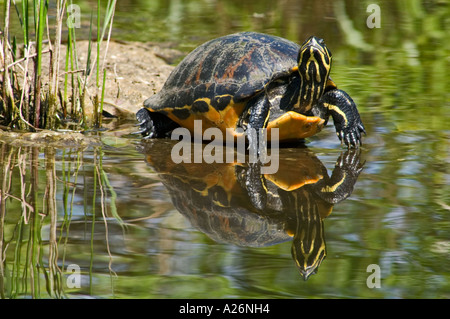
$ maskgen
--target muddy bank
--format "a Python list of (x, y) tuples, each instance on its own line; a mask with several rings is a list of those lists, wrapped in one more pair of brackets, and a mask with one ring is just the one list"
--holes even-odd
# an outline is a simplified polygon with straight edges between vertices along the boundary
[[(116, 42), (112, 41), (109, 44), (105, 66), (107, 71), (104, 110), (112, 114), (121, 118), (135, 118), (135, 112), (142, 107), (144, 100), (160, 90), (174, 66), (167, 64), (180, 58), (183, 54), (180, 52), (161, 45), (157, 45), (150, 43), (128, 42)], [(80, 60), (82, 64), (86, 64), (88, 42), (81, 42), (78, 48), (81, 51)], [(95, 92), (95, 81), (90, 80), (89, 90), (92, 96)], [(104, 52), (104, 44), (100, 54), (102, 67)], [(89, 107), (92, 108), (92, 103), (88, 102)]]
[[(105, 59), (106, 42), (102, 43), (100, 54), (100, 66), (106, 66), (106, 76), (104, 106), (104, 110), (118, 120), (104, 121), (103, 127), (107, 130), (117, 126), (117, 121), (135, 121), (135, 114), (142, 106), (145, 99), (159, 91), (174, 67), (173, 63), (183, 57), (184, 53), (170, 48), (170, 44), (163, 44), (132, 42), (121, 42), (111, 41), (107, 47), (107, 54)], [(56, 146), (75, 145), (84, 146), (92, 143), (92, 139), (78, 132), (59, 132), (43, 131), (35, 133), (24, 133), (12, 132), (6, 127), (0, 127), (0, 142), (13, 143), (19, 143), (27, 146), (32, 145), (52, 145)], [(87, 95), (85, 99), (85, 108), (86, 114), (93, 114), (93, 98), (97, 91), (95, 76), (93, 71), (87, 83)], [(80, 71), (86, 67), (88, 47), (88, 41), (79, 41), (77, 44), (78, 64)], [(64, 44), (61, 49), (59, 86), (62, 90), (64, 84), (64, 73), (66, 48)], [(43, 87), (48, 86), (49, 54), (43, 56), (44, 65), (43, 74)], [(138, 129), (131, 125), (119, 134), (126, 134)], [(95, 59), (95, 48), (90, 59)], [(96, 47), (96, 43), (91, 43), (92, 48)]]
[[(170, 45), (134, 42), (121, 42), (111, 41), (107, 46), (105, 41), (101, 44), (100, 57), (100, 67), (106, 67), (104, 110), (113, 115), (122, 118), (133, 118), (136, 111), (141, 108), (144, 100), (159, 91), (174, 67), (169, 64), (183, 55), (181, 52), (171, 49)], [(88, 95), (85, 100), (86, 112), (91, 114), (93, 106), (92, 99), (97, 90), (94, 69), (88, 80), (87, 91)], [(86, 66), (89, 41), (79, 41), (77, 45), (77, 49), (79, 68), (83, 70)], [(60, 86), (64, 80), (64, 65), (66, 48), (64, 45), (61, 50), (60, 79)], [(91, 61), (95, 61), (96, 49), (96, 44), (92, 43)], [(107, 51), (105, 60), (105, 49)]]

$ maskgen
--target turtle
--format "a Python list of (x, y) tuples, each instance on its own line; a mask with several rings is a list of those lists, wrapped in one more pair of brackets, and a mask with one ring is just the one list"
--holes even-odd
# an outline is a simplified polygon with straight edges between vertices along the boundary
[(354, 101), (345, 91), (339, 89), (330, 76), (332, 56), (323, 39), (311, 35), (301, 46), (296, 43), (280, 37), (256, 32), (242, 32), (213, 39), (199, 46), (186, 56), (171, 73), (160, 91), (144, 101), (144, 106), (136, 114), (140, 128), (139, 132), (146, 138), (154, 138), (167, 137), (176, 128), (181, 126), (193, 133), (196, 120), (202, 120), (202, 130), (212, 127), (218, 128), (223, 132), (238, 137), (252, 129), (267, 129), (269, 137), (273, 128), (279, 128), (279, 142), (290, 142), (304, 139), (318, 133), (332, 116), (338, 138), (349, 148), (358, 147), (362, 144), (361, 136), (365, 129)]
[(291, 241), (291, 254), (297, 268), (304, 279), (317, 272), (318, 268), (326, 256), (325, 230), (323, 220), (330, 215), (334, 206), (348, 198), (352, 193), (359, 175), (363, 168), (360, 158), (361, 152), (356, 149), (349, 149), (340, 155), (330, 177), (327, 169), (314, 152), (307, 147), (285, 148), (280, 150), (280, 169), (274, 174), (261, 174), (260, 163), (253, 165), (246, 163), (212, 163), (208, 165), (201, 163), (175, 163), (169, 158), (174, 141), (165, 139), (154, 139), (143, 143), (139, 147), (152, 171), (158, 173), (158, 178), (166, 188), (174, 206), (193, 226), (216, 242), (230, 244), (243, 247), (265, 247)]

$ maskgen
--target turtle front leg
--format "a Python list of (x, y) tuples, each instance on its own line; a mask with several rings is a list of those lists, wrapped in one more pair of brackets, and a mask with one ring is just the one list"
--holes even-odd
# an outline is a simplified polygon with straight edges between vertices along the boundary
[[(260, 141), (260, 129), (266, 128), (267, 127), (270, 111), (270, 103), (266, 95), (267, 94), (262, 94), (250, 101), (247, 107), (249, 111), (249, 119), (247, 127), (246, 134), (249, 144), (249, 149), (253, 151), (257, 150), (257, 154), (259, 155), (262, 147), (266, 145), (261, 145)], [(261, 142), (265, 142), (262, 138)]]
[(334, 89), (327, 92), (320, 98), (317, 108), (313, 108), (313, 114), (327, 120), (330, 115), (332, 116), (338, 138), (349, 147), (358, 147), (358, 145), (362, 145), (361, 133), (366, 133), (355, 103), (347, 93), (338, 89)]

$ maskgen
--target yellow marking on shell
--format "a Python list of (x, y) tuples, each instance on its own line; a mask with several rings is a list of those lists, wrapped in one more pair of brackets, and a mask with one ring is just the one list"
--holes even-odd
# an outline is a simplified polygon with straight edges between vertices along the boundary
[[(188, 129), (193, 135), (194, 131), (194, 121), (198, 120), (202, 120), (202, 134), (206, 129), (214, 127), (219, 129), (224, 133), (226, 133), (226, 129), (229, 128), (235, 129), (239, 118), (243, 111), (246, 103), (233, 103), (232, 99), (227, 107), (220, 111), (216, 110), (211, 104), (211, 99), (206, 97), (195, 99), (194, 103), (202, 101), (208, 104), (208, 110), (205, 112), (192, 112), (192, 105), (186, 105), (181, 108), (177, 108), (177, 110), (186, 109), (190, 111), (189, 115), (186, 119), (182, 119), (172, 114), (173, 108), (164, 108), (162, 110), (167, 112), (167, 116), (177, 123), (181, 126)], [(229, 94), (225, 94), (214, 97), (216, 98), (233, 97)], [(239, 137), (243, 134), (233, 132), (233, 137)]]
[(331, 193), (335, 192), (338, 187), (345, 181), (346, 176), (345, 172), (344, 175), (342, 179), (338, 182), (335, 184), (331, 186), (326, 186), (321, 189), (321, 192), (327, 193)]
[(227, 128), (236, 128), (236, 126), (241, 115), (245, 107), (245, 103), (239, 103), (235, 104), (231, 102), (233, 104), (231, 104), (224, 109), (225, 110), (220, 111), (221, 119), (221, 123), (223, 127), (223, 130)]
[(327, 103), (324, 103), (324, 106), (330, 110), (337, 112), (338, 114), (342, 116), (345, 122), (345, 126), (349, 125), (348, 124), (348, 120), (346, 114), (335, 105)]
[[(191, 113), (189, 115), (186, 119), (181, 119), (173, 114), (171, 109), (167, 108), (169, 109), (163, 109), (167, 112), (167, 116), (181, 126), (188, 129), (191, 133), (194, 133), (194, 121), (197, 120), (203, 120), (197, 114)], [(190, 109), (190, 106), (187, 106), (187, 105), (182, 108), (177, 108), (178, 110), (181, 109)], [(203, 130), (207, 128), (206, 127), (202, 126)]]
[(206, 185), (206, 187), (202, 190), (197, 192), (201, 194), (201, 196), (207, 197), (206, 196), (208, 195), (209, 189), (218, 184), (220, 180), (220, 175), (213, 173), (214, 174), (210, 174), (202, 178), (201, 181), (205, 183)]
[(193, 179), (196, 180), (200, 180), (207, 185), (202, 190), (192, 189), (203, 197), (207, 197), (210, 195), (210, 191), (212, 187), (217, 186), (223, 189), (226, 194), (227, 198), (227, 204), (224, 205), (222, 202), (216, 200), (212, 200), (215, 205), (223, 207), (228, 207), (231, 199), (238, 189), (240, 190), (237, 185), (237, 181), (235, 175), (235, 164), (222, 164), (217, 167), (217, 169), (212, 172), (198, 178), (197, 177), (199, 165), (203, 164), (195, 164), (195, 171), (186, 177), (182, 177), (176, 176), (187, 184), (191, 183)]
[(230, 94), (225, 94), (221, 95), (216, 95), (215, 98), (218, 99), (216, 98), (229, 97), (234, 97)]

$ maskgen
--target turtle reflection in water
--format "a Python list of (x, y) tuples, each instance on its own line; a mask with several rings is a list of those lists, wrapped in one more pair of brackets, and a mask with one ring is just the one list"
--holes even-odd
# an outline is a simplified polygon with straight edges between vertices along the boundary
[(142, 152), (146, 154), (146, 160), (155, 170), (168, 190), (176, 209), (188, 219), (193, 226), (217, 242), (228, 243), (241, 246), (260, 247), (281, 243), (293, 239), (291, 251), (294, 260), (304, 280), (315, 273), (326, 255), (323, 220), (331, 213), (333, 205), (345, 199), (352, 193), (354, 185), (362, 169), (359, 150), (348, 150), (340, 156), (330, 178), (327, 170), (314, 153), (305, 148), (280, 149), (280, 167), (277, 173), (270, 175), (260, 174), (260, 165), (214, 163), (207, 165), (191, 163), (173, 164), (170, 155), (173, 141), (155, 139), (142, 144)]

